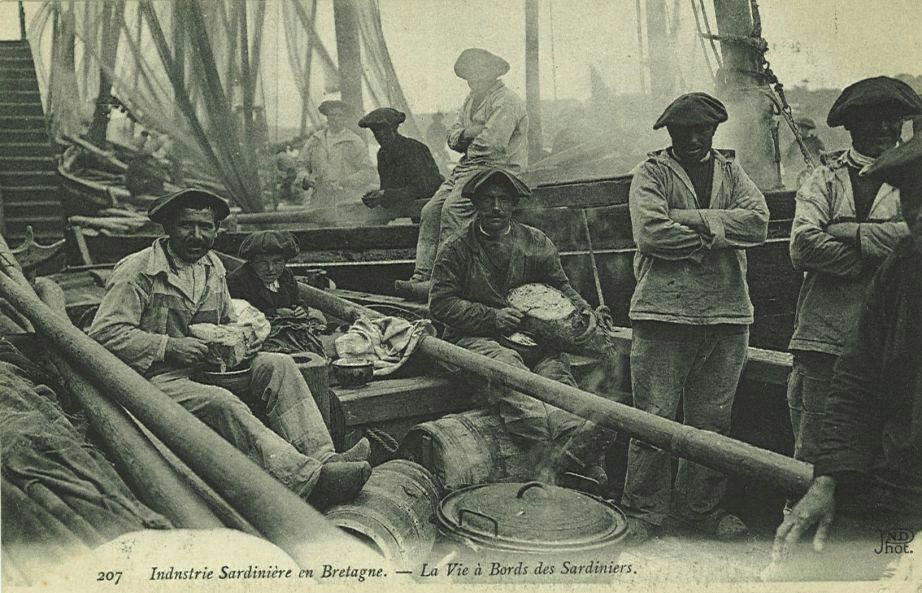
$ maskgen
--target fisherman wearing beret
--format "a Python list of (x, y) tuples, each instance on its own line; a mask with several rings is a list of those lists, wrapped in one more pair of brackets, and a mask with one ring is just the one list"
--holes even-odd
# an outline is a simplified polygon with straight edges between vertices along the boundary
[(421, 142), (401, 135), (397, 129), (406, 117), (404, 113), (389, 107), (372, 110), (359, 121), (359, 127), (370, 128), (380, 147), (377, 156), (377, 165), (381, 188), (367, 193), (361, 198), (367, 207), (381, 211), (380, 221), (385, 223), (388, 219), (412, 216), (415, 199), (429, 199), (444, 180), (427, 146)]
[[(729, 117), (723, 103), (708, 94), (696, 92), (678, 97), (657, 120), (653, 129), (666, 128), (673, 145), (653, 153), (635, 168), (629, 195), (629, 207), (636, 250), (633, 263), (637, 284), (629, 306), (633, 332), (630, 360), (634, 407), (674, 420), (681, 401), (685, 424), (727, 435), (733, 401), (747, 353), (749, 326), (753, 320), (753, 308), (747, 291), (745, 250), (766, 241), (769, 212), (763, 195), (734, 158), (711, 148), (716, 128)], [(739, 538), (748, 531), (740, 519), (721, 508), (727, 478), (718, 472), (681, 458), (677, 477), (673, 486), (671, 454), (640, 440), (631, 439), (623, 502), (630, 516), (633, 537), (638, 543), (656, 534), (670, 513), (678, 523), (721, 539)]]
[(220, 387), (196, 382), (192, 378), (203, 370), (210, 346), (205, 341), (189, 335), (189, 325), (202, 323), (229, 324), (236, 320), (226, 282), (224, 265), (212, 249), (220, 222), (230, 213), (227, 203), (217, 195), (201, 189), (187, 189), (155, 201), (148, 213), (151, 220), (162, 225), (168, 236), (117, 263), (107, 283), (106, 293), (87, 333), (247, 455), (284, 484), (314, 504), (325, 505), (354, 498), (370, 475), (367, 443), (344, 453), (336, 453), (312, 394), (290, 355), (259, 353), (250, 361), (249, 389), (242, 396), (265, 414), (265, 426), (239, 397)]
[(855, 331), (867, 286), (879, 265), (909, 233), (900, 209), (900, 190), (877, 175), (861, 175), (862, 169), (873, 164), (880, 155), (899, 141), (904, 118), (922, 113), (922, 100), (907, 84), (893, 78), (877, 77), (860, 81), (846, 88), (832, 106), (827, 119), (829, 126), (844, 126), (851, 134), (852, 146), (847, 150), (831, 154), (829, 164), (817, 167), (798, 191), (790, 239), (790, 253), (794, 268), (805, 273), (798, 300), (794, 332), (789, 347), (795, 357), (788, 387), (788, 400), (795, 440), (795, 458), (811, 463), (815, 461), (827, 394), (835, 363)]
[[(918, 411), (922, 410), (922, 216), (922, 138), (915, 137), (907, 143), (882, 153), (863, 173), (865, 177), (876, 177), (899, 191), (900, 209), (909, 231), (871, 277), (853, 322), (855, 335), (845, 344), (828, 384), (820, 429), (813, 450), (813, 481), (807, 492), (784, 518), (776, 533), (772, 564), (762, 575), (763, 580), (868, 581), (885, 580), (887, 565), (911, 568), (916, 559), (911, 555), (922, 530), (922, 425)], [(852, 125), (853, 145), (860, 145), (864, 155), (870, 142), (856, 135)], [(895, 113), (915, 108), (910, 100)], [(868, 107), (868, 119), (877, 110)], [(883, 118), (877, 125), (883, 130)]]
[[(808, 117), (799, 117), (795, 122), (805, 148), (815, 162), (821, 162), (822, 154), (826, 149), (824, 143), (817, 135), (816, 130), (817, 126), (815, 121)], [(784, 154), (784, 160), (786, 175), (789, 179), (797, 179), (796, 187), (799, 187), (810, 171), (807, 167), (801, 151), (800, 143), (795, 139), (788, 147)]]
[(448, 146), (463, 156), (448, 178), (422, 210), (414, 273), (408, 284), (400, 281), (394, 286), (402, 293), (412, 296), (414, 285), (427, 289), (438, 246), (454, 234), (460, 232), (473, 220), (474, 210), (470, 202), (462, 197), (461, 190), (468, 179), (477, 172), (486, 168), (501, 167), (514, 174), (520, 174), (527, 165), (527, 134), (528, 120), (524, 102), (498, 79), (509, 71), (510, 66), (505, 60), (483, 49), (471, 48), (463, 51), (455, 63), (454, 70), (457, 76), (466, 80), (471, 91), (459, 110), (457, 119), (448, 131)]
[(327, 119), (327, 126), (315, 133), (306, 140), (298, 156), (299, 173), (294, 185), (314, 190), (311, 207), (333, 207), (342, 203), (357, 203), (363, 194), (373, 188), (378, 180), (365, 143), (349, 126), (354, 120), (351, 116), (351, 108), (344, 102), (337, 100), (328, 100), (321, 103), (318, 109)]
[[(462, 195), (475, 209), (475, 219), (460, 233), (449, 238), (439, 250), (434, 267), (429, 302), (430, 315), (447, 326), (445, 339), (476, 353), (572, 386), (576, 385), (565, 356), (558, 352), (542, 350), (536, 360), (524, 360), (522, 354), (509, 346), (505, 338), (516, 332), (524, 313), (508, 305), (506, 296), (510, 290), (527, 283), (544, 283), (561, 291), (580, 310), (590, 309), (589, 305), (572, 287), (562, 268), (557, 248), (545, 234), (534, 228), (512, 221), (512, 213), (519, 200), (530, 195), (530, 189), (513, 174), (499, 168), (488, 168), (477, 172), (464, 183)], [(574, 470), (605, 483), (606, 475), (598, 460), (612, 437), (611, 433), (577, 416), (515, 391), (500, 388), (490, 390), (491, 403), (496, 404), (506, 431), (530, 445), (535, 479), (556, 481), (563, 472)]]

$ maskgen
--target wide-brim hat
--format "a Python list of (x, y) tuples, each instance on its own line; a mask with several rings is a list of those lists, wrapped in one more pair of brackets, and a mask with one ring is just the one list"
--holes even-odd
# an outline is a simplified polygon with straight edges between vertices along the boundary
[(230, 214), (230, 208), (227, 202), (219, 196), (207, 190), (194, 188), (188, 188), (169, 195), (163, 196), (154, 201), (148, 209), (148, 217), (155, 223), (163, 224), (177, 209), (185, 207), (194, 208), (211, 208), (215, 213), (216, 221), (220, 222)]
[(294, 257), (300, 253), (299, 246), (295, 237), (291, 232), (280, 230), (266, 230), (252, 233), (244, 239), (238, 250), (239, 257), (249, 260), (255, 255), (264, 254), (278, 254), (288, 259)]
[(881, 76), (861, 80), (845, 88), (833, 104), (827, 117), (827, 123), (830, 127), (843, 126), (851, 119), (861, 117), (861, 113), (870, 110), (886, 110), (895, 116), (904, 117), (922, 114), (922, 99), (906, 82), (890, 77)]
[(406, 118), (406, 114), (396, 109), (388, 107), (384, 107), (373, 110), (360, 119), (358, 123), (359, 127), (365, 128), (384, 127), (391, 127), (396, 126), (404, 122)]
[(459, 55), (454, 66), (454, 71), (458, 77), (466, 80), (477, 79), (489, 79), (501, 77), (509, 71), (510, 65), (506, 60), (486, 50), (478, 48), (470, 48), (465, 50)]
[(726, 108), (722, 102), (709, 94), (702, 92), (692, 92), (680, 96), (671, 103), (664, 111), (653, 126), (654, 130), (669, 126), (717, 125), (728, 120), (728, 114)]
[(325, 100), (317, 108), (320, 113), (325, 116), (329, 116), (331, 112), (338, 111), (346, 113), (350, 113), (350, 108), (348, 104), (340, 100)]
[(462, 188), (462, 197), (470, 199), (476, 198), (484, 188), (494, 184), (500, 184), (504, 185), (509, 189), (510, 193), (516, 197), (526, 197), (531, 195), (531, 191), (526, 184), (513, 174), (503, 169), (497, 168), (489, 168), (478, 172), (469, 179)]

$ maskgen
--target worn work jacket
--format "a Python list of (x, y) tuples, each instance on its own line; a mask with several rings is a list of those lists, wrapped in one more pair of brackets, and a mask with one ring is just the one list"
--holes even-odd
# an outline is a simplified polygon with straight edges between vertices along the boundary
[(884, 182), (874, 200), (866, 220), (858, 224), (857, 246), (844, 243), (833, 238), (826, 230), (829, 225), (842, 222), (857, 222), (853, 190), (846, 159), (843, 154), (827, 165), (816, 168), (797, 193), (795, 214), (790, 237), (790, 255), (795, 269), (806, 272), (798, 299), (794, 333), (788, 348), (839, 355), (855, 328), (866, 288), (878, 266), (910, 232), (900, 213), (900, 190)]
[[(868, 494), (873, 502), (885, 510), (922, 513), (922, 250), (907, 238), (880, 267), (870, 283), (856, 332), (837, 362), (828, 397), (819, 454), (814, 465), (815, 476), (834, 475), (844, 482), (840, 490), (850, 489)], [(870, 488), (855, 485), (853, 481), (866, 479)]]
[(444, 180), (428, 147), (417, 140), (398, 135), (392, 144), (380, 148), (377, 154), (377, 165), (380, 182), (380, 189), (384, 191), (382, 205), (386, 207), (408, 207), (415, 199), (430, 198)]
[[(753, 308), (749, 297), (746, 276), (747, 261), (744, 249), (766, 241), (769, 212), (763, 195), (734, 158), (712, 150), (711, 155), (715, 160), (709, 208), (701, 210), (691, 181), (679, 162), (665, 149), (652, 154), (635, 169), (630, 189), (629, 204), (633, 235), (637, 248), (634, 260), (634, 272), (637, 284), (631, 300), (629, 317), (633, 320), (648, 320), (695, 325), (730, 324), (752, 324)], [(702, 233), (670, 219), (670, 212), (682, 209), (693, 209), (706, 222), (708, 233)]]
[(326, 129), (321, 130), (312, 135), (305, 143), (298, 157), (299, 163), (312, 177), (317, 184), (320, 192), (326, 185), (341, 185), (352, 193), (356, 202), (364, 191), (372, 190), (377, 180), (374, 167), (369, 156), (367, 147), (360, 137), (346, 127), (340, 134), (333, 135)]
[(155, 241), (152, 246), (122, 259), (115, 267), (107, 283), (106, 292), (89, 331), (90, 336), (140, 373), (148, 377), (165, 372), (179, 369), (164, 361), (168, 337), (187, 337), (189, 325), (197, 323), (232, 323), (235, 319), (225, 278), (225, 268), (214, 252), (210, 252), (201, 260), (206, 268), (206, 287), (198, 302), (182, 288), (166, 250), (166, 237)]
[[(460, 172), (483, 167), (500, 167), (518, 175), (527, 167), (527, 141), (528, 119), (525, 103), (501, 81), (497, 81), (480, 105), (474, 108), (472, 96), (468, 95), (459, 111), (457, 119), (449, 130), (447, 140), (450, 148), (463, 154), (457, 167)], [(485, 126), (481, 133), (469, 141), (462, 139), (463, 131), (475, 124), (481, 124)]]
[(511, 254), (507, 278), (497, 278), (492, 271), (484, 247), (476, 235), (479, 231), (476, 219), (465, 231), (450, 238), (439, 250), (433, 269), (429, 300), (429, 311), (433, 318), (447, 325), (446, 339), (450, 340), (465, 336), (498, 337), (503, 334), (496, 325), (496, 312), (507, 306), (506, 296), (510, 290), (527, 283), (545, 283), (561, 291), (579, 308), (589, 308), (588, 304), (572, 287), (562, 268), (557, 248), (547, 236), (537, 229), (513, 221), (511, 229), (514, 250)]

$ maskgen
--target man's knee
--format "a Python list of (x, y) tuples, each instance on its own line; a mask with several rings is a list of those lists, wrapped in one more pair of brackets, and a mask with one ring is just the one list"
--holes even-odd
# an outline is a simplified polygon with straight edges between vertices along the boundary
[(521, 356), (517, 351), (500, 345), (496, 343), (487, 348), (482, 351), (478, 352), (490, 358), (519, 368), (528, 369)]
[(213, 411), (221, 411), (231, 413), (239, 413), (241, 412), (250, 413), (248, 408), (245, 403), (232, 393), (224, 388), (212, 385), (200, 385), (197, 395), (200, 404), (199, 408), (207, 409)]
[(254, 372), (271, 372), (297, 369), (297, 365), (289, 354), (273, 353), (259, 353), (253, 360), (251, 364), (251, 370)]

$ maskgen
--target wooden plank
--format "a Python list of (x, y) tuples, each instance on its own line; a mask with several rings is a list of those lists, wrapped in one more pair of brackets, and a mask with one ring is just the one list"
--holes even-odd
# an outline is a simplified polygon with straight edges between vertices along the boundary
[(346, 419), (346, 426), (352, 426), (380, 422), (405, 417), (458, 412), (471, 408), (473, 404), (470, 391), (464, 390), (464, 383), (456, 378), (427, 376), (411, 378), (375, 380), (360, 388), (333, 387), (340, 400)]

